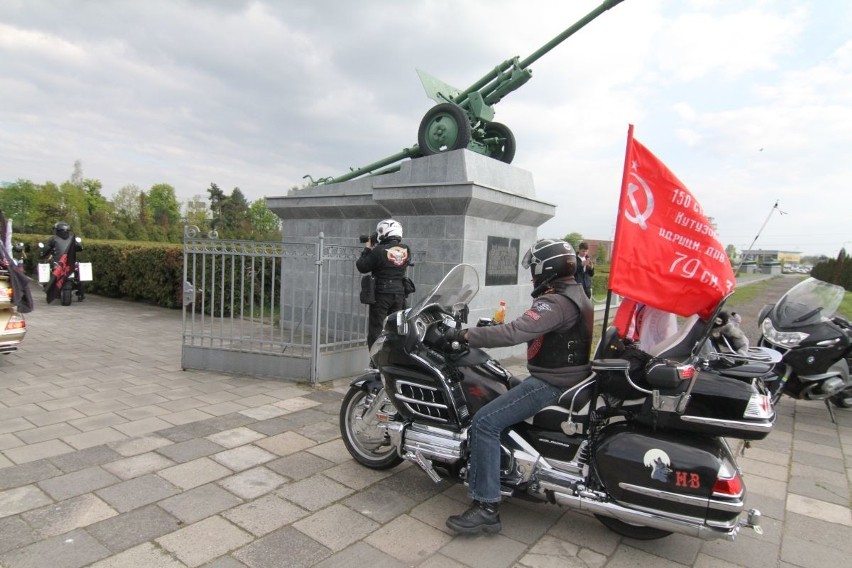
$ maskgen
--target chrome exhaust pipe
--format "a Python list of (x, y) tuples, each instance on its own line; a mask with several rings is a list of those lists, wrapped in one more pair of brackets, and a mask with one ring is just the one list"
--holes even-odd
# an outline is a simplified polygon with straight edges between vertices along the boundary
[(552, 490), (553, 500), (559, 505), (578, 510), (585, 510), (595, 514), (613, 518), (627, 523), (639, 525), (700, 538), (704, 540), (723, 539), (733, 541), (736, 537), (741, 527), (750, 527), (759, 533), (763, 532), (759, 526), (760, 513), (756, 510), (749, 511), (747, 520), (736, 523), (731, 526), (708, 526), (698, 519), (691, 520), (687, 517), (674, 517), (628, 508), (613, 502), (606, 502), (594, 499), (589, 496), (567, 494), (563, 492), (565, 488), (545, 483), (541, 485), (541, 490)]

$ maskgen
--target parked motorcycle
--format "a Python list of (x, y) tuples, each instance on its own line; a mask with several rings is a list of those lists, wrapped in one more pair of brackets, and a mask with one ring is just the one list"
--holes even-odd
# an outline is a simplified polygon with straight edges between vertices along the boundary
[(845, 293), (844, 288), (812, 278), (808, 278), (787, 291), (777, 303), (765, 306), (757, 317), (761, 332), (758, 344), (772, 348), (783, 354), (781, 361), (777, 388), (773, 389), (773, 401), (777, 402), (783, 394), (802, 400), (824, 400), (833, 423), (835, 419), (833, 405), (843, 408), (852, 408), (852, 380), (850, 376), (850, 364), (852, 360), (852, 327), (847, 319), (836, 313)]
[[(657, 357), (633, 370), (628, 359), (607, 357), (622, 354), (615, 327), (605, 331), (592, 363), (592, 375), (554, 404), (507, 430), (502, 439), (501, 482), (504, 496), (529, 496), (571, 508), (589, 510), (609, 529), (637, 540), (661, 538), (675, 532), (708, 539), (734, 539), (743, 526), (761, 533), (758, 510), (744, 511), (745, 487), (739, 467), (725, 437), (762, 440), (772, 429), (775, 418), (769, 395), (758, 381), (742, 381), (700, 371), (692, 363), (676, 363)], [(387, 317), (383, 333), (370, 349), (376, 367), (352, 382), (340, 410), (340, 428), (344, 444), (355, 460), (372, 469), (389, 469), (407, 460), (417, 464), (436, 482), (444, 479), (465, 482), (468, 471), (468, 429), (477, 410), (520, 382), (484, 351), (445, 342), (444, 331), (467, 322), (470, 303), (480, 288), (476, 269), (465, 264), (454, 267), (417, 305)], [(703, 334), (694, 326), (679, 336), (694, 360), (710, 329), (705, 322)]]
[(64, 307), (72, 304), (72, 294), (76, 293), (78, 301), (82, 301), (84, 297), (82, 281), (91, 280), (91, 266), (88, 262), (82, 264), (76, 261), (76, 252), (82, 250), (82, 239), (76, 236), (69, 246), (73, 250), (51, 252), (46, 250), (44, 243), (40, 242), (38, 244), (42, 258), (47, 259), (48, 263), (39, 263), (38, 268), (39, 283), (44, 284), (48, 304), (58, 297)]

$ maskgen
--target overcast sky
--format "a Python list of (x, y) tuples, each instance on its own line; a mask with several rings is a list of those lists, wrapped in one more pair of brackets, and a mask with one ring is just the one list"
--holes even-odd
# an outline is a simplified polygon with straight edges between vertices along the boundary
[[(601, 3), (597, 0), (260, 0), (1, 0), (0, 5), (0, 181), (62, 182), (70, 178), (75, 160), (81, 160), (84, 177), (99, 179), (108, 198), (124, 185), (172, 184), (181, 200), (205, 193), (212, 181), (228, 192), (238, 186), (249, 199), (283, 195), (306, 175), (336, 176), (415, 144), (419, 121), (434, 103), (425, 96), (416, 73), (417, 67), (463, 89), (504, 59), (527, 56)], [(557, 205), (556, 217), (538, 229), (541, 237), (579, 232), (588, 238), (611, 239), (614, 229), (628, 123), (635, 124), (635, 136), (677, 174), (717, 223), (721, 242), (745, 250), (768, 220), (754, 247), (836, 255), (841, 246), (851, 249), (849, 177), (852, 169), (852, 4), (846, 0), (625, 0), (534, 64), (534, 79), (496, 105), (496, 119), (513, 129), (518, 147), (513, 165), (533, 173), (538, 199)]]

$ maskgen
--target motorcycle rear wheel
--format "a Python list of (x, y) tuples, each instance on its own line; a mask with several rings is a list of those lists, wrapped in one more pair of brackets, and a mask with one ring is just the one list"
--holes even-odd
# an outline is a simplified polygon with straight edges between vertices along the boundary
[(653, 540), (663, 538), (672, 534), (671, 532), (656, 528), (632, 524), (613, 518), (595, 514), (595, 517), (606, 527), (616, 533), (626, 537), (638, 540)]
[[(352, 387), (345, 396), (342, 402), (339, 418), (341, 435), (345, 446), (354, 459), (368, 468), (379, 470), (389, 469), (400, 464), (403, 460), (398, 454), (388, 438), (384, 428), (379, 427), (374, 416), (367, 415), (370, 406), (367, 401), (367, 393), (357, 387)], [(375, 396), (384, 396), (382, 391)]]
[(65, 306), (69, 306), (72, 302), (72, 290), (69, 288), (63, 288), (60, 293), (61, 305)]

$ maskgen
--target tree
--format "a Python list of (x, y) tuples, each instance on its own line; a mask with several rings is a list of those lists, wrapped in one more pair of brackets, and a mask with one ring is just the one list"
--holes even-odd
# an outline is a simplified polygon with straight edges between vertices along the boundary
[(138, 219), (140, 206), (140, 191), (139, 187), (133, 184), (128, 184), (119, 189), (113, 197), (112, 202), (116, 213), (127, 220)]
[(227, 197), (223, 191), (219, 188), (217, 184), (211, 182), (210, 186), (207, 190), (209, 195), (210, 207), (210, 211), (212, 212), (213, 224), (214, 228), (218, 228), (222, 213), (222, 208)]
[(564, 237), (564, 240), (570, 243), (575, 250), (578, 248), (579, 243), (583, 241), (583, 234), (576, 232), (571, 232)]
[(234, 238), (247, 238), (251, 230), (251, 225), (248, 214), (248, 203), (240, 189), (237, 187), (232, 190), (231, 195), (227, 197), (222, 204), (220, 219), (222, 228), (229, 237)]
[(726, 246), (725, 250), (726, 254), (731, 262), (733, 263), (736, 258), (737, 254), (737, 250), (735, 246), (731, 244), (730, 244)]
[(277, 235), (280, 230), (281, 224), (280, 218), (267, 208), (265, 199), (258, 199), (251, 203), (248, 211), (248, 215), (252, 228), (252, 237), (257, 240), (265, 240)]
[(70, 183), (78, 186), (82, 186), (83, 180), (82, 162), (79, 159), (74, 162), (72, 173), (69, 179)]
[(150, 190), (147, 197), (147, 207), (151, 217), (155, 224), (168, 228), (177, 224), (180, 218), (180, 206), (176, 198), (174, 189), (171, 185), (162, 183), (153, 185)]
[(609, 259), (608, 256), (608, 252), (607, 248), (603, 244), (599, 244), (597, 248), (596, 254), (595, 263), (600, 264), (606, 263)]
[(36, 212), (36, 202), (38, 193), (40, 189), (37, 185), (28, 180), (19, 180), (0, 190), (0, 207), (8, 219), (13, 219), (15, 231), (32, 230), (33, 222)]
[(101, 210), (109, 210), (109, 205), (107, 199), (101, 194), (102, 184), (100, 180), (94, 179), (84, 179), (81, 186), (86, 195), (87, 209), (90, 216)]

